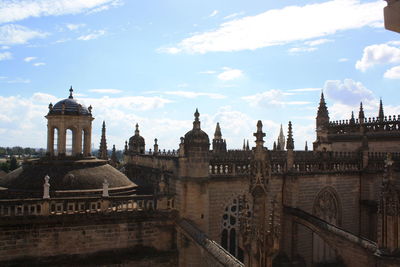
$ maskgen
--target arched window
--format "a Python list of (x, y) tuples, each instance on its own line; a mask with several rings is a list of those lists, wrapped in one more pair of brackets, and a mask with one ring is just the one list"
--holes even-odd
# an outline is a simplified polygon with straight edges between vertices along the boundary
[(231, 254), (243, 262), (243, 251), (238, 245), (239, 236), (238, 238), (239, 231), (239, 216), (242, 209), (238, 199), (236, 197), (230, 205), (226, 206), (222, 219), (221, 245), (224, 248)]
[(73, 131), (71, 129), (67, 129), (66, 132), (66, 154), (67, 156), (71, 156), (73, 151)]
[[(340, 208), (338, 199), (334, 189), (330, 187), (326, 187), (318, 193), (317, 197), (315, 198), (313, 210), (314, 215), (326, 221), (331, 224), (336, 225), (340, 225)], [(335, 251), (315, 233), (313, 233), (313, 264), (324, 263), (332, 263), (336, 261), (337, 257)]]
[(85, 130), (82, 130), (81, 133), (81, 152), (83, 155), (84, 150), (85, 138)]
[(58, 130), (59, 129), (55, 128), (53, 130), (53, 147), (54, 155), (57, 156), (58, 154)]

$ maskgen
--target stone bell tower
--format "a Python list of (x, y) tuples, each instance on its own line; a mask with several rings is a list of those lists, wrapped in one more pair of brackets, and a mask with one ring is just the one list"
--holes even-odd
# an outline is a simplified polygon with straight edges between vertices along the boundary
[[(68, 156), (77, 157), (81, 156), (86, 157), (91, 156), (91, 144), (92, 122), (94, 119), (91, 112), (93, 107), (89, 106), (87, 109), (84, 105), (78, 103), (73, 96), (73, 91), (72, 86), (69, 90), (70, 94), (69, 97), (58, 102), (53, 106), (51, 102), (49, 105), (49, 113), (45, 116), (48, 122), (47, 125), (48, 129), (47, 140), (47, 155), (53, 157), (55, 156), (60, 157)], [(67, 131), (70, 130), (72, 134), (72, 143), (70, 151), (67, 150)]]

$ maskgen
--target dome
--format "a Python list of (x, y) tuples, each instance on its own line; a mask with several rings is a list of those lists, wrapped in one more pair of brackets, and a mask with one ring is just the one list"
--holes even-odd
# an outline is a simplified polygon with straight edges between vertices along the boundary
[(136, 126), (135, 135), (129, 138), (129, 150), (134, 152), (143, 153), (144, 153), (145, 145), (145, 140), (141, 135), (140, 137), (139, 126), (137, 123)]
[(43, 193), (44, 178), (47, 174), (50, 178), (50, 194), (54, 196), (66, 196), (97, 195), (101, 193), (105, 179), (109, 183), (110, 196), (113, 192), (124, 195), (133, 193), (137, 186), (132, 182), (122, 173), (110, 165), (104, 160), (100, 160), (93, 158), (77, 161), (70, 160), (54, 161), (43, 159), (37, 159), (26, 162), (19, 168), (0, 178), (0, 187), (7, 188), (9, 196), (16, 194), (23, 197), (41, 197)]
[(200, 115), (197, 109), (196, 108), (195, 116), (195, 120), (193, 123), (193, 129), (185, 134), (184, 139), (185, 151), (190, 151), (194, 149), (198, 150), (199, 149), (203, 151), (208, 151), (210, 143), (208, 135), (203, 131), (201, 130), (200, 126), (199, 115)]
[(49, 114), (58, 114), (77, 115), (90, 115), (91, 113), (91, 107), (87, 108), (82, 104), (78, 103), (73, 97), (72, 93), (73, 91), (72, 86), (69, 91), (70, 91), (70, 95), (69, 97), (58, 102), (53, 106), (51, 103), (49, 106)]

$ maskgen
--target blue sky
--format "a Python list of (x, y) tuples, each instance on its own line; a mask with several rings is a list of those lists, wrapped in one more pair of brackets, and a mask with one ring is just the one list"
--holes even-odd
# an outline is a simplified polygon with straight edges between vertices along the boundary
[(288, 120), (293, 122), (295, 149), (303, 149), (306, 140), (310, 145), (315, 139), (315, 118), (321, 90), (325, 92), (331, 119), (349, 119), (352, 109), (357, 115), (359, 102), (363, 101), (367, 116), (377, 116), (379, 97), (383, 98), (386, 115), (400, 114), (398, 102), (400, 74), (400, 35), (383, 29), (383, 9), (386, 1), (332, 0), (249, 1), (231, 0), (216, 1), (150, 0), (93, 0), (87, 1), (65, 0), (0, 1), (0, 146), (21, 146), (46, 147), (46, 115), (48, 104), (67, 97), (70, 84), (75, 90), (75, 97), (84, 104), (93, 106), (93, 146), (98, 148), (102, 121), (106, 120), (108, 144), (123, 149), (124, 141), (134, 134), (134, 126), (137, 122), (149, 148), (153, 147), (153, 138), (158, 138), (161, 149), (177, 149), (180, 136), (191, 129), (195, 107), (199, 108), (202, 127), (212, 138), (216, 123), (220, 121), (223, 137), (227, 139), (228, 149), (240, 148), (244, 138), (252, 142), (257, 120), (263, 120), (268, 148), (278, 135), (281, 122), (286, 133)]

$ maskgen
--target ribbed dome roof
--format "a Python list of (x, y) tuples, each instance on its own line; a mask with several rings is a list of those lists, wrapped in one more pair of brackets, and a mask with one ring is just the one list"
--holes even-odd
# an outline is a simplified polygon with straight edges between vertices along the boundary
[(73, 92), (72, 86), (69, 91), (70, 91), (70, 93), (69, 97), (58, 102), (53, 106), (50, 103), (49, 110), (49, 114), (58, 114), (77, 115), (90, 115), (91, 113), (91, 107), (87, 108), (82, 104), (78, 103), (73, 97), (72, 91)]
[(187, 151), (192, 148), (197, 147), (203, 147), (208, 149), (210, 144), (208, 134), (201, 130), (200, 126), (199, 115), (200, 115), (197, 109), (196, 110), (195, 114), (194, 112), (195, 120), (193, 123), (193, 129), (186, 133), (184, 137), (185, 151)]
[(141, 146), (144, 146), (145, 144), (145, 140), (141, 135), (140, 137), (139, 126), (137, 123), (136, 126), (135, 135), (131, 136), (129, 140), (129, 144), (130, 148)]

